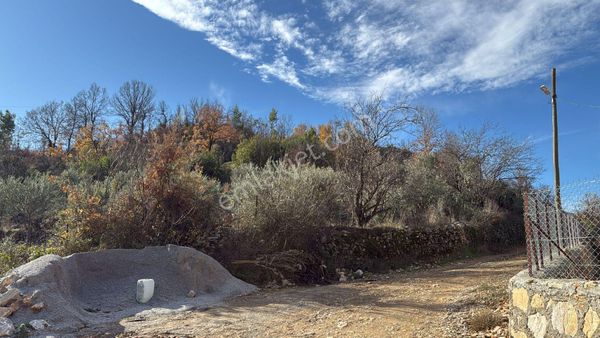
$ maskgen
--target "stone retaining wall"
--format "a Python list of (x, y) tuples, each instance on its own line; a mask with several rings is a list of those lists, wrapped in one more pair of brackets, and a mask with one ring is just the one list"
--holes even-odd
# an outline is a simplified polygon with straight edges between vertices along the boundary
[(526, 270), (514, 276), (509, 283), (510, 303), (509, 325), (511, 336), (517, 338), (568, 337), (600, 337), (600, 287), (597, 282), (574, 279), (544, 279), (530, 278)]

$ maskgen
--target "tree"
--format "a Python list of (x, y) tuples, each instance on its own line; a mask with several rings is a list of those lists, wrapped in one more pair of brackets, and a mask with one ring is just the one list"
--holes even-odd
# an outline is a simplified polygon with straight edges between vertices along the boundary
[(275, 138), (261, 135), (255, 135), (249, 139), (242, 141), (238, 146), (233, 157), (233, 161), (236, 166), (239, 166), (246, 163), (251, 163), (262, 168), (269, 160), (277, 161), (283, 158), (285, 154), (285, 148), (281, 141)]
[(66, 145), (66, 149), (68, 152), (71, 148), (71, 144), (73, 140), (74, 140), (79, 129), (82, 126), (80, 116), (79, 109), (74, 99), (72, 102), (66, 103), (64, 106), (66, 117), (64, 135)]
[(442, 134), (440, 123), (437, 114), (433, 111), (421, 108), (415, 109), (413, 124), (414, 130), (412, 133), (415, 137), (415, 139), (412, 143), (412, 149), (416, 152), (425, 155), (429, 155), (438, 149), (442, 142), (441, 138)]
[(269, 117), (268, 117), (271, 134), (274, 135), (276, 131), (276, 126), (278, 118), (278, 111), (274, 108), (273, 107), (269, 114)]
[(299, 124), (294, 128), (293, 133), (294, 136), (304, 136), (307, 132), (309, 129), (309, 127), (305, 124)]
[(51, 148), (55, 148), (59, 147), (67, 127), (69, 118), (64, 108), (63, 102), (51, 101), (40, 107), (27, 112), (24, 125), (27, 131), (38, 138), (42, 143), (43, 147)]
[(402, 183), (403, 173), (401, 163), (403, 159), (403, 153), (391, 145), (397, 134), (405, 129), (410, 121), (414, 109), (404, 104), (386, 105), (381, 96), (374, 96), (366, 100), (357, 102), (348, 108), (352, 120), (345, 124), (345, 130), (350, 133), (349, 139), (340, 146), (336, 157), (337, 161), (336, 167), (345, 174), (344, 185), (351, 202), (353, 215), (358, 226), (364, 227), (376, 216), (383, 215), (390, 210), (388, 202), (392, 192)]
[(327, 144), (332, 141), (332, 128), (331, 124), (324, 124), (319, 126), (319, 139), (323, 144)]
[(15, 115), (11, 114), (7, 109), (3, 114), (0, 110), (0, 150), (5, 150), (10, 148), (12, 144), (13, 137), (15, 129)]
[(170, 117), (170, 111), (168, 106), (166, 102), (164, 101), (160, 101), (158, 107), (158, 111), (159, 125), (162, 127), (166, 127), (169, 121)]
[(234, 142), (238, 140), (238, 135), (230, 120), (225, 115), (223, 111), (223, 107), (217, 104), (204, 103), (198, 110), (195, 117), (194, 132), (193, 143), (197, 146), (204, 150), (211, 151), (214, 145), (218, 142)]
[(473, 206), (482, 207), (487, 202), (495, 200), (504, 187), (504, 182), (532, 181), (540, 171), (540, 166), (534, 155), (532, 146), (527, 142), (518, 141), (507, 135), (489, 126), (485, 126), (479, 129), (456, 132), (447, 132), (438, 155), (438, 171), (450, 187), (460, 194), (461, 198)]
[(232, 125), (238, 130), (244, 129), (243, 128), (243, 115), (239, 108), (237, 104), (233, 106), (232, 113)]
[(155, 109), (154, 102), (155, 93), (153, 87), (143, 82), (136, 80), (123, 83), (119, 90), (114, 96), (112, 100), (112, 106), (117, 116), (121, 118), (125, 125), (127, 138), (131, 138), (138, 132), (142, 137)]
[(88, 127), (92, 136), (95, 132), (95, 128), (102, 122), (102, 119), (105, 114), (110, 101), (107, 92), (106, 88), (100, 87), (96, 83), (92, 83), (89, 88), (89, 89), (81, 91), (75, 96), (72, 103), (78, 113), (82, 127)]
[(254, 118), (246, 112), (241, 111), (237, 105), (235, 105), (232, 110), (232, 115), (231, 119), (232, 125), (237, 131), (241, 139), (248, 139), (265, 129), (264, 123)]

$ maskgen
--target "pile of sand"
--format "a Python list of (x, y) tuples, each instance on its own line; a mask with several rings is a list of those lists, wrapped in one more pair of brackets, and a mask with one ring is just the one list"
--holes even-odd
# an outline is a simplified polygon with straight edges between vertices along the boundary
[[(234, 277), (214, 259), (194, 249), (170, 245), (165, 247), (149, 247), (141, 250), (129, 249), (119, 249), (77, 254), (63, 258), (55, 255), (43, 256), (10, 272), (4, 280), (8, 290), (18, 289), (22, 298), (30, 304), (43, 304), (43, 310), (36, 313), (30, 308), (22, 307), (9, 317), (15, 325), (43, 318), (50, 326), (48, 331), (63, 332), (115, 322), (127, 316), (183, 310), (215, 304), (226, 298), (253, 292), (257, 288)], [(136, 299), (136, 280), (148, 278), (154, 279), (156, 284), (154, 296), (147, 304), (137, 304)]]

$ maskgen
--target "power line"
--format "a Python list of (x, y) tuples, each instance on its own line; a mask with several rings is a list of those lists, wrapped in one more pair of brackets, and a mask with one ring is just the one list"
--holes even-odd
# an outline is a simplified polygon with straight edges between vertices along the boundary
[(564, 102), (568, 103), (575, 106), (588, 108), (593, 109), (600, 109), (600, 105), (596, 105), (584, 104), (580, 103), (561, 97), (561, 101)]

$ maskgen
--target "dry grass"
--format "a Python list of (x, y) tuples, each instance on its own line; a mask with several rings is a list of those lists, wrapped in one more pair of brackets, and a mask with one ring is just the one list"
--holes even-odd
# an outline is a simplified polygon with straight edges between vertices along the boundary
[(504, 284), (495, 284), (485, 283), (477, 288), (476, 292), (479, 302), (487, 306), (496, 308), (508, 300), (508, 295)]
[(497, 326), (502, 326), (503, 318), (500, 314), (488, 309), (484, 309), (474, 313), (472, 317), (468, 320), (467, 324), (470, 330), (476, 332), (485, 331), (493, 328)]

